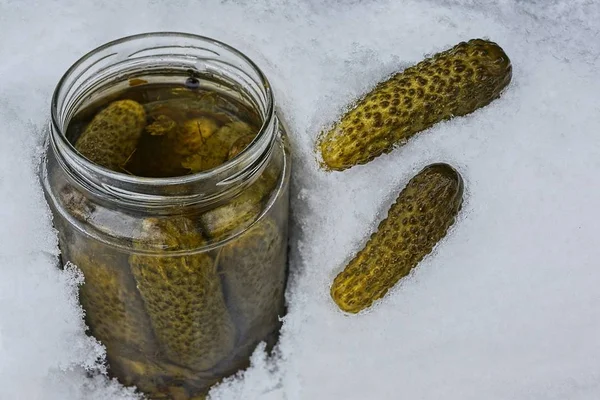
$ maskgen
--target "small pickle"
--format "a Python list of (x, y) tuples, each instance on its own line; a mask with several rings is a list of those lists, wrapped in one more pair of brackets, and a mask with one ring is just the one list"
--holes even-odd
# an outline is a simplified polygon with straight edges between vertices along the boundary
[(175, 148), (175, 152), (181, 155), (190, 155), (198, 152), (205, 143), (218, 129), (218, 125), (213, 119), (205, 117), (201, 117), (185, 121), (178, 133)]
[(400, 279), (408, 274), (433, 248), (446, 234), (449, 227), (453, 224), (462, 204), (463, 192), (463, 182), (459, 173), (447, 164), (433, 164), (425, 168), (409, 181), (389, 210), (388, 215), (379, 225), (378, 229), (370, 238), (366, 244), (335, 279), (331, 288), (331, 296), (341, 310), (352, 313), (357, 313), (370, 306), (374, 301), (383, 297)]
[[(160, 254), (136, 253), (130, 256), (131, 268), (162, 349), (170, 360), (188, 368), (200, 371), (212, 368), (233, 349), (235, 337), (235, 329), (225, 305), (220, 280), (214, 260), (206, 253), (180, 253), (187, 250), (192, 251), (206, 242), (192, 221), (185, 217), (172, 217), (168, 219), (148, 218), (143, 221), (140, 233), (134, 243), (135, 249), (139, 251), (161, 248)], [(168, 253), (177, 252), (174, 256)]]
[(133, 100), (120, 100), (111, 103), (95, 116), (75, 143), (75, 148), (85, 157), (95, 163), (114, 171), (121, 171), (135, 150), (146, 123), (146, 114), (143, 106)]
[(256, 181), (246, 188), (238, 195), (222, 206), (213, 209), (203, 214), (200, 219), (202, 227), (212, 241), (217, 241), (236, 231), (241, 230), (248, 226), (258, 218), (263, 209), (263, 202), (268, 199), (277, 182), (277, 175), (267, 168)]
[(360, 164), (364, 164), (406, 142), (417, 133), (426, 129), (443, 120), (465, 115), (485, 106), (498, 97), (511, 80), (512, 74), (511, 62), (501, 47), (495, 43), (475, 38), (467, 43), (463, 42), (450, 49), (425, 60), (382, 82), (358, 101), (329, 131), (321, 134), (317, 143), (326, 169), (341, 171)]
[(285, 285), (285, 270), (280, 266), (286, 261), (282, 259), (285, 255), (284, 243), (280, 234), (279, 228), (274, 220), (267, 218), (258, 223), (238, 238), (226, 245), (223, 249), (219, 259), (228, 306), (240, 332), (246, 332), (249, 337), (264, 337), (278, 328), (278, 315), (282, 315), (284, 308), (282, 293)]
[(214, 168), (224, 163), (228, 158), (229, 151), (232, 145), (241, 137), (252, 133), (252, 128), (244, 122), (239, 121), (226, 124), (205, 140), (203, 145), (199, 147), (197, 151), (184, 160), (182, 166), (194, 172), (199, 172)]
[(81, 270), (84, 276), (84, 283), (80, 289), (80, 301), (86, 312), (85, 318), (91, 334), (106, 346), (108, 353), (113, 353), (117, 349), (129, 348), (133, 351), (151, 354), (156, 351), (156, 343), (152, 333), (152, 327), (146, 314), (143, 302), (136, 289), (134, 281), (128, 270), (126, 259), (120, 260), (100, 246), (86, 242), (82, 242), (71, 248), (66, 257)]

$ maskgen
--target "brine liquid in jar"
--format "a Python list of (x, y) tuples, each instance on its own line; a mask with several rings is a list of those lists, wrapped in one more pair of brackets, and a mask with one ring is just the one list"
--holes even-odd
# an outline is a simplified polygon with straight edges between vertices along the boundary
[(191, 76), (187, 78), (174, 78), (172, 82), (151, 83), (146, 79), (133, 78), (128, 81), (129, 86), (96, 101), (77, 113), (69, 125), (67, 136), (81, 154), (95, 163), (115, 171), (137, 176), (158, 178), (182, 176), (212, 169), (233, 158), (247, 147), (255, 137), (261, 126), (260, 118), (253, 109), (234, 97), (235, 92), (224, 88), (207, 79)]

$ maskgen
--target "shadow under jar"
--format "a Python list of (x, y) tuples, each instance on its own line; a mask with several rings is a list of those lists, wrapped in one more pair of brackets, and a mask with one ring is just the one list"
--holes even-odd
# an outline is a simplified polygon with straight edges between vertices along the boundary
[(72, 263), (82, 271), (85, 281), (79, 290), (89, 332), (105, 346), (110, 373), (126, 385), (134, 385), (152, 399), (201, 399), (215, 382), (247, 366), (250, 355), (258, 343), (265, 340), (270, 348), (275, 344), (285, 309), (284, 294), (287, 277), (287, 252), (290, 158), (285, 131), (276, 114), (268, 80), (254, 63), (235, 49), (209, 38), (179, 33), (153, 33), (122, 38), (94, 50), (75, 63), (58, 83), (52, 102), (52, 121), (42, 173), (43, 186), (59, 236), (62, 264)]

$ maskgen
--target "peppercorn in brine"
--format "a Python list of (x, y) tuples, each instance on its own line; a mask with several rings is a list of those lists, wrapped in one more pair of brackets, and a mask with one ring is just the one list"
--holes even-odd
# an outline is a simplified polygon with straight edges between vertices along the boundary
[(260, 119), (256, 112), (232, 96), (202, 87), (198, 78), (191, 77), (179, 83), (149, 83), (142, 79), (130, 79), (128, 87), (115, 94), (92, 103), (76, 114), (69, 126), (67, 136), (81, 155), (96, 164), (114, 171), (136, 176), (157, 178), (181, 176), (213, 169), (244, 150), (252, 141), (260, 129)]

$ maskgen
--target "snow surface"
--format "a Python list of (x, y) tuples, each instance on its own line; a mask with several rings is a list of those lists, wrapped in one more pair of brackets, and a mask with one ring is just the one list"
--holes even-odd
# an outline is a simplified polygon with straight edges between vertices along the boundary
[[(276, 357), (268, 358), (259, 347), (249, 370), (213, 389), (211, 399), (489, 399), (600, 399), (600, 248), (598, 241), (600, 190), (600, 5), (592, 0), (510, 0), (354, 1), (350, 0), (200, 1), (171, 0), (100, 2), (66, 0), (0, 1), (0, 399), (57, 400), (135, 399), (135, 394), (100, 375), (90, 378), (85, 373), (103, 348), (87, 336), (75, 295), (78, 274), (56, 270), (57, 241), (36, 175), (52, 89), (64, 71), (85, 52), (109, 40), (143, 31), (176, 30), (211, 36), (232, 44), (257, 61), (270, 79), (288, 123), (295, 156), (294, 175), (291, 283), (287, 294), (290, 305)], [(344, 106), (388, 74), (466, 39), (487, 36), (504, 47), (514, 66), (514, 79), (503, 97), (475, 114), (443, 123), (414, 139), (406, 146), (361, 167), (341, 173), (319, 172), (312, 149), (318, 130), (334, 121)], [(421, 266), (368, 312), (355, 316), (342, 315), (329, 298), (329, 284), (352, 254), (359, 249), (407, 180), (425, 165), (442, 160), (456, 166), (466, 179), (467, 197), (459, 222)]]

